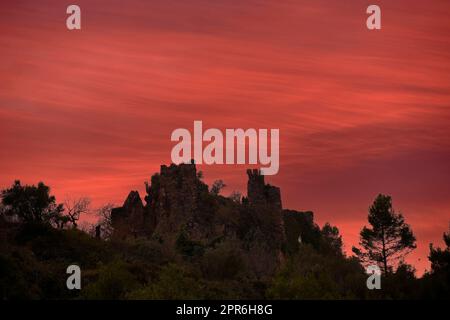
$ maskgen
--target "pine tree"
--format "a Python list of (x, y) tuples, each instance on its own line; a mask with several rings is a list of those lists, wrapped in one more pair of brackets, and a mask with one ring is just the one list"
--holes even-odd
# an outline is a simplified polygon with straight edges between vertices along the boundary
[(394, 212), (392, 205), (392, 201), (390, 196), (379, 194), (369, 209), (368, 220), (370, 227), (364, 226), (360, 233), (360, 245), (363, 249), (353, 247), (353, 251), (364, 264), (375, 263), (386, 273), (390, 272), (399, 261), (402, 261), (407, 254), (416, 248), (416, 239), (409, 225), (405, 223), (402, 214)]

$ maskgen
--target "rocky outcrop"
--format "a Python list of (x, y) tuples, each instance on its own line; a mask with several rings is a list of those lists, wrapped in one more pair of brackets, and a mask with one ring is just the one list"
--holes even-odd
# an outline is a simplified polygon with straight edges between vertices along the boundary
[[(140, 230), (146, 227), (146, 233), (128, 233), (128, 236), (141, 235), (152, 235), (160, 239), (173, 244), (177, 237), (182, 232), (191, 238), (197, 240), (211, 240), (224, 234), (225, 230), (229, 230), (228, 221), (217, 214), (217, 204), (213, 196), (209, 194), (207, 185), (200, 180), (194, 163), (177, 165), (173, 164), (169, 166), (162, 165), (159, 173), (152, 176), (150, 184), (146, 183), (146, 189), (145, 206), (127, 199), (122, 207), (113, 210), (113, 214), (119, 218), (113, 219), (114, 237), (118, 236), (122, 238), (131, 227), (124, 228), (122, 221), (133, 221), (139, 224), (145, 220), (144, 226), (133, 226)], [(136, 216), (136, 212), (142, 215), (142, 220), (131, 218)], [(140, 197), (136, 192), (137, 196), (133, 192), (133, 197)], [(130, 201), (134, 205), (128, 205)]]
[[(280, 264), (287, 249), (292, 252), (297, 244), (291, 244), (298, 238), (300, 233), (307, 235), (307, 228), (313, 228), (312, 215), (294, 211), (282, 209), (281, 193), (279, 188), (265, 183), (264, 177), (259, 170), (247, 170), (248, 180), (247, 197), (240, 203), (208, 191), (208, 187), (199, 177), (194, 163), (168, 166), (162, 165), (159, 173), (152, 176), (150, 184), (146, 184), (145, 206), (136, 190), (129, 194), (122, 207), (113, 209), (111, 216), (114, 230), (113, 237), (123, 238), (130, 237), (155, 237), (170, 248), (182, 247), (184, 252), (202, 252), (201, 248), (212, 246), (219, 241), (230, 239), (239, 243), (246, 254), (249, 264), (258, 276), (264, 276), (273, 273)], [(293, 224), (289, 228), (285, 228), (285, 224)]]
[(114, 228), (114, 236), (120, 238), (125, 238), (128, 236), (138, 237), (139, 236), (147, 236), (151, 234), (151, 229), (148, 220), (148, 213), (143, 204), (138, 191), (131, 191), (125, 201), (122, 207), (112, 209), (111, 214), (111, 221)]
[[(147, 186), (147, 197), (146, 195), (147, 208), (153, 218), (155, 226), (154, 233), (163, 238), (173, 240), (179, 233), (182, 229), (192, 237), (200, 239), (209, 237), (208, 224), (213, 217), (214, 213), (210, 208), (206, 210), (202, 210), (204, 198), (208, 195), (208, 187), (198, 177), (195, 164), (185, 164), (175, 165), (173, 164), (169, 166), (162, 165), (159, 174), (155, 174), (151, 180), (151, 184)], [(198, 228), (199, 223), (203, 224), (202, 228)]]
[(305, 243), (317, 246), (320, 239), (320, 230), (318, 226), (314, 223), (313, 218), (313, 212), (309, 211), (303, 212), (292, 210), (283, 210), (284, 231), (286, 236), (286, 248), (287, 252), (292, 254), (296, 252), (301, 244)]
[(250, 170), (247, 170), (248, 179), (247, 188), (247, 206), (244, 215), (252, 217), (252, 222), (246, 227), (245, 243), (248, 247), (248, 255), (250, 260), (254, 266), (256, 273), (260, 275), (269, 274), (276, 270), (282, 259), (283, 254), (282, 249), (285, 242), (285, 238), (282, 214), (281, 194), (279, 188), (265, 183), (264, 177), (258, 169)]
[(265, 185), (264, 177), (258, 169), (247, 169), (248, 181), (247, 187), (248, 195), (248, 200), (251, 205), (260, 206), (264, 206), (280, 210), (282, 209), (281, 197), (280, 188), (266, 184)]

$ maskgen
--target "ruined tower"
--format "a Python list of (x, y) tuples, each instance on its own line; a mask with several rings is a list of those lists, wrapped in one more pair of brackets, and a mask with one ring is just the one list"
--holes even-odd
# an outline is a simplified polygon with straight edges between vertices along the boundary
[(146, 197), (147, 203), (156, 220), (156, 225), (155, 232), (162, 236), (169, 236), (178, 233), (182, 227), (189, 226), (198, 214), (201, 195), (208, 192), (208, 188), (198, 177), (195, 163), (177, 165), (173, 164), (169, 166), (161, 165), (160, 173), (152, 177), (151, 185), (147, 189), (148, 196)]
[(261, 276), (270, 274), (276, 270), (283, 258), (282, 248), (285, 241), (284, 227), (282, 211), (281, 194), (279, 188), (265, 183), (264, 177), (258, 169), (248, 169), (247, 172), (248, 177), (247, 192), (249, 209), (248, 214), (252, 215), (254, 222), (248, 232), (251, 237), (251, 241), (247, 244), (249, 245), (248, 256), (251, 264), (257, 274)]
[(278, 187), (272, 186), (269, 184), (265, 184), (264, 177), (261, 173), (259, 169), (247, 169), (248, 180), (247, 189), (248, 194), (248, 198), (249, 204), (257, 206), (267, 206), (281, 211), (282, 207), (280, 190)]
[(111, 222), (114, 229), (114, 236), (120, 238), (124, 238), (128, 236), (132, 236), (136, 237), (141, 236), (147, 236), (151, 231), (148, 224), (147, 217), (148, 215), (143, 204), (138, 191), (131, 191), (125, 201), (122, 207), (112, 209), (111, 214)]

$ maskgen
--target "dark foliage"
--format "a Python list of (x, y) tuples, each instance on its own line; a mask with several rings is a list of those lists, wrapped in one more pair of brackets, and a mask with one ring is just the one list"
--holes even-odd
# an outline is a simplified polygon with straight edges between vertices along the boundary
[(364, 226), (360, 234), (360, 245), (362, 249), (353, 247), (353, 252), (360, 258), (362, 262), (367, 264), (372, 263), (378, 264), (385, 274), (392, 271), (398, 261), (402, 261), (406, 254), (416, 247), (416, 240), (410, 227), (406, 224), (402, 215), (393, 211), (391, 196), (378, 195), (373, 204), (369, 209), (368, 219), (370, 227)]
[[(363, 266), (357, 258), (345, 256), (342, 249), (342, 240), (338, 228), (327, 223), (321, 229), (314, 221), (312, 212), (300, 212), (283, 210), (285, 233), (285, 248), (282, 261), (274, 273), (262, 276), (255, 270), (252, 241), (272, 231), (270, 226), (274, 218), (258, 215), (248, 202), (240, 202), (207, 192), (202, 196), (203, 210), (209, 210), (222, 217), (235, 216), (231, 223), (239, 227), (236, 238), (221, 237), (193, 240), (188, 232), (182, 228), (171, 247), (156, 234), (151, 237), (134, 237), (123, 239), (106, 238), (99, 239), (75, 228), (62, 229), (50, 222), (48, 213), (54, 210), (60, 213), (54, 197), (49, 195), (49, 189), (43, 185), (36, 187), (22, 186), (18, 183), (3, 192), (2, 202), (7, 212), (0, 219), (0, 300), (30, 299), (308, 299), (412, 299), (427, 298), (446, 299), (450, 298), (449, 282), (450, 232), (444, 235), (445, 249), (430, 247), (431, 271), (421, 278), (416, 278), (413, 267), (402, 263), (394, 270), (382, 276), (382, 290), (368, 290), (366, 286), (367, 277)], [(390, 198), (377, 199), (371, 209), (369, 221), (372, 226), (371, 236), (379, 235), (379, 229), (391, 226), (390, 234), (399, 236), (401, 241), (406, 233), (403, 218), (391, 211)], [(82, 290), (71, 290), (66, 289), (66, 267), (72, 264), (80, 265), (82, 272)], [(22, 218), (18, 221), (10, 219), (12, 213)], [(151, 193), (150, 197), (160, 197), (158, 193)]]
[(4, 215), (22, 222), (29, 223), (35, 222), (38, 223), (53, 223), (58, 225), (58, 226), (65, 222), (62, 218), (63, 206), (62, 204), (57, 204), (54, 196), (50, 196), (50, 188), (40, 181), (37, 186), (33, 185), (21, 185), (20, 181), (16, 180), (10, 188), (4, 189), (1, 193), (2, 203), (4, 207), (2, 211)]

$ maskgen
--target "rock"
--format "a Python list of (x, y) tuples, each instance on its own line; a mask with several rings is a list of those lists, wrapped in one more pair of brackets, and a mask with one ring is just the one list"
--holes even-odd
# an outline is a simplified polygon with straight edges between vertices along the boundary
[[(240, 203), (224, 197), (208, 193), (208, 186), (199, 179), (195, 163), (161, 166), (160, 172), (151, 176), (151, 183), (146, 185), (145, 207), (137, 191), (130, 192), (122, 207), (113, 209), (111, 216), (114, 230), (113, 237), (121, 238), (142, 236), (149, 237), (153, 236), (170, 248), (177, 248), (177, 243), (194, 244), (198, 250), (190, 250), (190, 247), (179, 254), (200, 254), (204, 251), (200, 249), (214, 246), (219, 241), (237, 241), (245, 253), (248, 264), (259, 278), (272, 274), (279, 266), (285, 254), (283, 249), (288, 243), (288, 252), (294, 252), (299, 245), (297, 241), (301, 231), (302, 242), (309, 242), (315, 232), (312, 213), (300, 213), (295, 211), (282, 209), (281, 193), (279, 188), (265, 183), (264, 177), (259, 170), (247, 170), (248, 179), (247, 190), (248, 196)], [(295, 247), (290, 243), (295, 236)], [(284, 224), (292, 224), (287, 230)]]
[(144, 207), (138, 191), (131, 191), (125, 201), (122, 207), (112, 209), (111, 214), (111, 222), (114, 229), (114, 236), (118, 238), (125, 238), (128, 236), (138, 237), (139, 236), (147, 236), (151, 234), (150, 226), (147, 220), (148, 214)]

